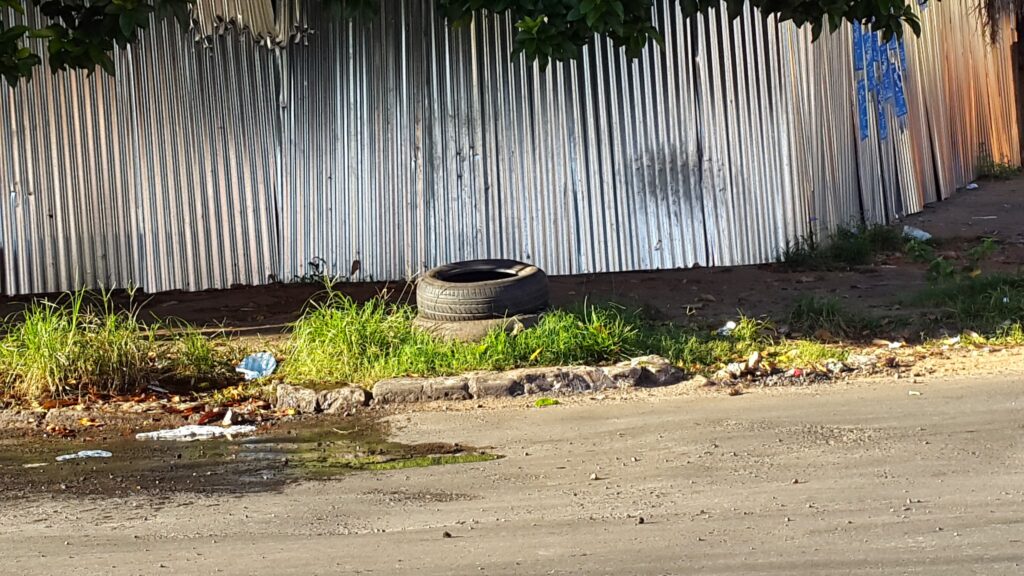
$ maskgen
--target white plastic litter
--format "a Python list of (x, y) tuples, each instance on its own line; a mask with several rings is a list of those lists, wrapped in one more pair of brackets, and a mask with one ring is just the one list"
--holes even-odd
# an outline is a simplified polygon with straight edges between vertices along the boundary
[(61, 462), (78, 459), (91, 458), (108, 458), (112, 457), (112, 453), (102, 450), (85, 450), (73, 454), (61, 455), (56, 458), (56, 462)]
[(974, 182), (971, 183), (966, 186), (967, 191), (968, 190), (975, 190), (979, 188), (978, 184)]
[(179, 428), (137, 434), (135, 439), (140, 440), (198, 441), (224, 437), (231, 439), (236, 436), (246, 435), (255, 432), (256, 427), (251, 425), (241, 425), (225, 427), (204, 425), (187, 425)]
[(736, 322), (732, 321), (728, 321), (725, 325), (720, 328), (717, 332), (719, 335), (726, 336), (730, 335), (737, 327)]
[(266, 377), (272, 375), (277, 366), (276, 358), (270, 352), (253, 353), (244, 359), (236, 368), (236, 372), (243, 374), (245, 380), (252, 380)]
[(910, 226), (904, 226), (903, 233), (904, 237), (906, 237), (921, 241), (926, 241), (932, 238), (931, 234), (920, 229)]

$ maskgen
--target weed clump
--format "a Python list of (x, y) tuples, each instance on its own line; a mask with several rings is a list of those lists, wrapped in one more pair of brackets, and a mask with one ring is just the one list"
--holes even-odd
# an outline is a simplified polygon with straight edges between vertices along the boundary
[(779, 263), (791, 268), (805, 270), (826, 270), (871, 264), (878, 253), (897, 252), (904, 246), (900, 232), (892, 227), (881, 225), (872, 225), (853, 228), (840, 228), (830, 235), (827, 242), (821, 244), (812, 233), (802, 237), (792, 243), (788, 244), (778, 259)]
[(978, 179), (999, 180), (1007, 180), (1013, 178), (1021, 173), (1021, 167), (1004, 161), (998, 161), (994, 159), (990, 153), (984, 151), (978, 156), (977, 165)]
[(838, 298), (806, 295), (799, 298), (794, 304), (789, 313), (788, 319), (791, 329), (799, 333), (811, 335), (826, 333), (836, 337), (854, 337), (869, 333), (879, 327), (879, 322), (869, 317), (850, 312)]
[(155, 348), (153, 332), (141, 324), (135, 311), (115, 311), (106, 297), (99, 307), (86, 304), (84, 292), (76, 292), (57, 302), (38, 301), (33, 303), (13, 322), (9, 322), (7, 334), (0, 345), (0, 383), (6, 396), (23, 399), (56, 398), (85, 393), (120, 394), (149, 382), (154, 373), (154, 366), (151, 361)]

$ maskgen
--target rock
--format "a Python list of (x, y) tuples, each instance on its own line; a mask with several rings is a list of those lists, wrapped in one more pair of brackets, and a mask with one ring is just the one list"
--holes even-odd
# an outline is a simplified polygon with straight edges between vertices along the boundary
[(372, 390), (373, 400), (378, 403), (400, 403), (442, 400), (464, 400), (470, 398), (469, 387), (469, 378), (462, 376), (455, 377), (421, 378), (395, 378), (382, 380), (376, 383)]
[(834, 359), (830, 359), (825, 362), (825, 367), (827, 371), (831, 374), (836, 375), (848, 370), (847, 366), (842, 362), (838, 360)]
[(505, 374), (521, 383), (524, 394), (534, 394), (551, 392), (562, 393), (575, 393), (597, 391), (616, 387), (615, 383), (601, 368), (582, 366), (565, 367), (528, 368), (509, 371)]
[(365, 406), (369, 401), (369, 394), (365, 389), (356, 387), (345, 387), (337, 389), (322, 391), (318, 396), (319, 409), (328, 414), (343, 413), (355, 407)]
[(755, 372), (760, 368), (762, 360), (762, 356), (760, 352), (754, 351), (748, 359), (746, 365), (746, 370), (751, 373)]
[(864, 369), (873, 367), (878, 364), (878, 358), (873, 355), (868, 355), (850, 354), (847, 359), (846, 364), (853, 369)]
[(605, 373), (615, 384), (619, 388), (629, 388), (638, 386), (648, 372), (644, 367), (635, 364), (631, 361), (619, 363), (613, 366), (601, 368)]
[(474, 398), (487, 398), (520, 396), (524, 394), (522, 383), (512, 376), (503, 372), (477, 372), (466, 375), (469, 381), (468, 386), (469, 394)]
[(711, 380), (704, 376), (699, 374), (693, 376), (686, 381), (686, 384), (690, 387), (695, 389), (698, 388), (708, 387), (712, 384)]
[(318, 403), (317, 392), (307, 388), (285, 384), (278, 384), (275, 397), (274, 408), (278, 410), (286, 410), (293, 409), (296, 413), (303, 414), (310, 414), (315, 413), (318, 407)]
[(729, 382), (735, 378), (728, 369), (722, 369), (718, 370), (714, 375), (713, 378), (716, 382)]
[(747, 366), (746, 362), (735, 362), (727, 365), (726, 370), (733, 378), (738, 378), (746, 374), (747, 370)]
[(646, 387), (653, 387), (673, 385), (683, 381), (686, 376), (684, 372), (676, 367), (672, 362), (665, 358), (655, 355), (648, 355), (630, 360), (631, 365), (641, 367), (645, 372), (638, 381), (638, 385)]

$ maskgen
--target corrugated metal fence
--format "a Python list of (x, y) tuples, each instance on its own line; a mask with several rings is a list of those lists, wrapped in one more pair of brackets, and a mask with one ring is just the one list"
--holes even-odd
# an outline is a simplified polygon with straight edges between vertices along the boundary
[(481, 18), (468, 28), (452, 30), (441, 21), (431, 0), (385, 1), (373, 22), (342, 22), (317, 13), (317, 6), (280, 2), (287, 28), (317, 21), (316, 31), (283, 48), (265, 10), (253, 27), (271, 49), (231, 30), (198, 44), (171, 22), (157, 22), (138, 45), (117, 55), (117, 78), (80, 73), (42, 74), (16, 89), (0, 89), (0, 183), (7, 194), (0, 207), (5, 292), (14, 293), (136, 285), (148, 290), (201, 289), (290, 279), (309, 272), (311, 259), (350, 280), (403, 280), (437, 263), (477, 257), (509, 257), (532, 261), (554, 274), (754, 263), (772, 260), (793, 238), (863, 221), (885, 222), (952, 193), (971, 179), (980, 150), (1012, 163), (1020, 163), (1010, 49), (1017, 31), (1006, 21), (999, 45), (990, 45), (973, 13), (976, 0), (945, 0), (923, 10), (924, 35), (906, 40), (902, 80), (905, 114), (867, 92), (868, 107), (859, 103), (854, 34), (849, 26), (812, 44), (808, 31), (763, 18), (751, 9), (734, 22), (718, 14), (684, 20), (670, 0), (656, 8), (667, 42), (634, 62), (604, 43), (587, 51), (581, 61), (541, 69), (510, 58), (514, 28), (506, 18)]

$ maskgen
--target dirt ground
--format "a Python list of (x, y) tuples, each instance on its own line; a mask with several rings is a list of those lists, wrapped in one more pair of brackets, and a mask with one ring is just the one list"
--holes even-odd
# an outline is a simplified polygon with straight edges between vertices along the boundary
[[(923, 267), (895, 254), (873, 265), (846, 271), (810, 272), (791, 271), (775, 265), (722, 268), (705, 268), (551, 277), (551, 300), (556, 307), (588, 302), (612, 301), (649, 310), (666, 320), (716, 326), (736, 317), (738, 310), (748, 315), (784, 318), (795, 299), (807, 294), (835, 296), (849, 301), (851, 309), (882, 316), (900, 313), (899, 299), (926, 286)], [(136, 296), (145, 317), (180, 320), (241, 335), (276, 335), (296, 319), (309, 299), (323, 290), (318, 284), (277, 284), (271, 285), (189, 293), (173, 292)], [(1017, 270), (1024, 264), (1024, 178), (999, 182), (982, 182), (979, 191), (963, 191), (949, 200), (928, 207), (926, 212), (907, 218), (905, 223), (927, 230), (943, 242), (946, 251), (954, 251), (965, 242), (988, 236), (998, 239), (1000, 248), (989, 264), (994, 269)], [(344, 283), (337, 288), (357, 300), (365, 300), (387, 289), (394, 295), (412, 295), (406, 284), (368, 284)], [(0, 314), (6, 315), (18, 311), (30, 297), (0, 299)], [(119, 300), (126, 304), (127, 298), (121, 293)]]
[(318, 574), (736, 574), (838, 574), (1008, 575), (1024, 573), (1023, 398), (1019, 370), (1014, 376), (963, 380), (887, 381), (801, 389), (766, 390), (734, 397), (663, 391), (582, 398), (544, 409), (503, 404), (448, 411), (434, 407), (391, 417), (396, 439), (405, 442), (458, 442), (490, 447), (506, 458), (484, 463), (352, 475), (242, 496), (185, 493), (163, 497), (65, 497), (42, 494), (0, 503), (0, 551), (4, 573), (24, 575), (251, 574), (312, 576)]
[[(133, 440), (134, 431), (177, 426), (182, 417), (97, 414), (107, 425), (79, 432), (75, 439), (26, 439), (17, 425), (0, 427), (0, 574), (259, 574), (276, 575), (355, 574), (917, 574), (1024, 574), (1024, 422), (1024, 350), (979, 347), (929, 351), (899, 349), (901, 369), (873, 378), (785, 388), (750, 387), (735, 397), (718, 388), (635, 389), (564, 398), (561, 405), (534, 409), (529, 398), (432, 404), (363, 413), (374, 433), (352, 418), (293, 420), (276, 426), (252, 442), (146, 444)], [(610, 300), (646, 308), (667, 319), (715, 326), (742, 312), (779, 318), (803, 293), (830, 295), (849, 300), (851, 308), (880, 315), (900, 313), (899, 297), (925, 287), (923, 269), (891, 254), (873, 266), (847, 271), (798, 273), (775, 266), (680, 270), (551, 278), (554, 305)], [(145, 313), (249, 335), (279, 335), (320, 287), (295, 284), (146, 296)], [(1015, 271), (1024, 263), (1023, 181), (984, 184), (907, 221), (941, 238), (943, 250), (958, 250), (964, 240), (995, 236), (1001, 245), (990, 266)], [(287, 459), (337, 448), (364, 455), (380, 444), (427, 449), (473, 446), (504, 457), (488, 462), (382, 472), (356, 472), (325, 479), (291, 475)], [(3, 418), (43, 418), (68, 427), (91, 412), (5, 412)], [(113, 458), (55, 464), (54, 455), (96, 448), (110, 449)], [(341, 288), (356, 299), (370, 298), (385, 285), (351, 284)], [(17, 310), (27, 299), (9, 299), (1, 305), (6, 313)]]

